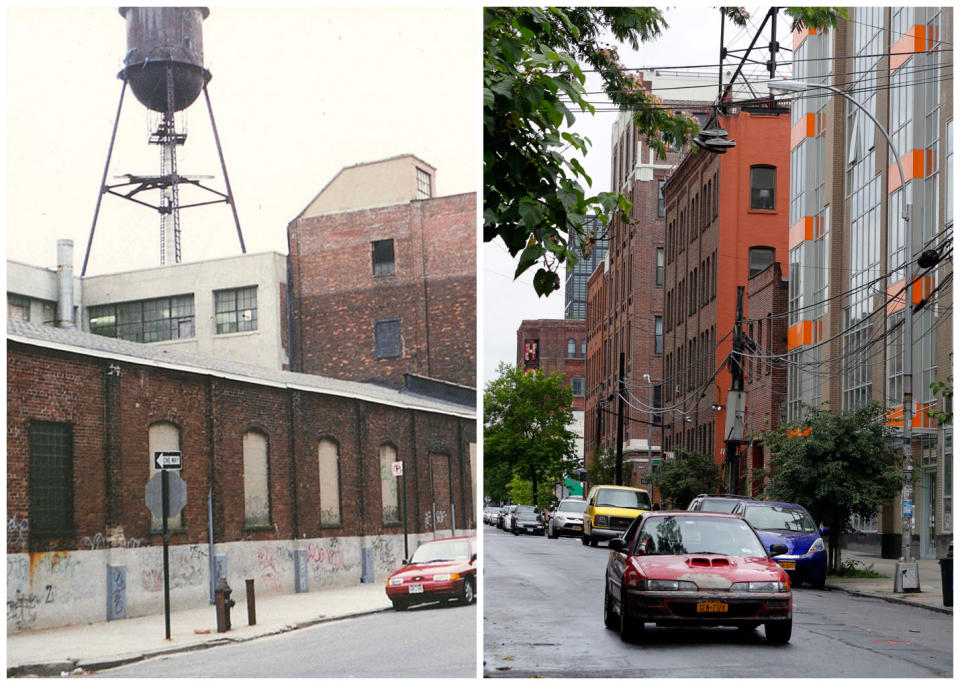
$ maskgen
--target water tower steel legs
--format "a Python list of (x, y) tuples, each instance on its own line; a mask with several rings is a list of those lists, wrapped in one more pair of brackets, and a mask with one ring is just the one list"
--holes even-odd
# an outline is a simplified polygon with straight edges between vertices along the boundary
[(211, 104), (206, 85), (204, 83), (203, 91), (208, 109), (213, 133), (221, 165), (223, 172), (227, 195), (226, 201), (230, 206), (234, 218), (242, 254), (246, 254), (245, 244), (243, 239), (238, 216), (233, 195), (226, 168), (221, 145), (212, 110)]
[(124, 80), (121, 92), (111, 136), (106, 160), (104, 168), (94, 214), (86, 248), (81, 274), (81, 279), (85, 274), (87, 267), (95, 229), (101, 204), (102, 198), (106, 191), (106, 179), (112, 154), (124, 97), (128, 81)]

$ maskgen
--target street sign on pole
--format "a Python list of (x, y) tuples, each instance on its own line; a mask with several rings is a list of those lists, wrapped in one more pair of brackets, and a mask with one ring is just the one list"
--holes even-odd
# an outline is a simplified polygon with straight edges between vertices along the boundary
[(393, 476), (398, 477), (403, 476), (403, 461), (397, 461), (392, 463), (392, 472)]
[[(165, 639), (170, 640), (169, 554), (168, 547), (169, 543), (168, 520), (169, 516), (179, 514), (186, 502), (186, 484), (172, 468), (180, 469), (180, 452), (172, 453), (154, 452), (155, 463), (165, 465), (162, 470), (152, 476), (145, 489), (147, 507), (156, 515), (161, 517), (162, 523), (164, 598), (165, 630)], [(170, 454), (176, 454), (176, 466), (168, 465), (173, 463)], [(162, 458), (164, 454), (169, 455)]]
[(154, 454), (154, 465), (157, 470), (182, 470), (182, 453), (179, 451), (156, 451)]
[[(186, 504), (187, 490), (186, 482), (180, 477), (179, 473), (173, 472), (168, 475), (169, 480), (168, 487), (168, 516), (177, 516)], [(158, 472), (149, 480), (145, 490), (146, 497), (145, 501), (146, 505), (155, 516), (163, 517), (162, 478), (162, 472)]]

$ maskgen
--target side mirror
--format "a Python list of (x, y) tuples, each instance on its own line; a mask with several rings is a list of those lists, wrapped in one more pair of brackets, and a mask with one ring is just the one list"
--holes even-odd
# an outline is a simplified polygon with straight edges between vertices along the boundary
[(769, 555), (771, 557), (780, 555), (788, 553), (788, 547), (783, 543), (773, 543), (770, 547)]
[(478, 556), (476, 552), (474, 552), (471, 557), (470, 562), (471, 563), (475, 563), (478, 557)]
[(402, 565), (407, 565), (410, 563), (409, 559), (404, 558), (402, 561)]
[(620, 552), (624, 549), (625, 545), (625, 540), (620, 537), (612, 538), (609, 542), (609, 549)]
[(822, 536), (827, 536), (831, 533), (830, 528), (826, 527), (821, 527), (818, 533)]

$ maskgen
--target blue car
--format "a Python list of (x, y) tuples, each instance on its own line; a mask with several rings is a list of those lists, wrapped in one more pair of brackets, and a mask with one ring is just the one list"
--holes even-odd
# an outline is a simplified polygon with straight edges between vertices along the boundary
[(794, 585), (805, 582), (817, 589), (822, 589), (825, 583), (827, 568), (827, 552), (821, 534), (828, 534), (828, 529), (820, 530), (806, 509), (797, 504), (777, 502), (748, 500), (737, 503), (732, 513), (741, 516), (756, 529), (762, 542), (768, 550), (775, 543), (784, 543), (789, 553), (776, 556), (774, 560), (788, 573)]

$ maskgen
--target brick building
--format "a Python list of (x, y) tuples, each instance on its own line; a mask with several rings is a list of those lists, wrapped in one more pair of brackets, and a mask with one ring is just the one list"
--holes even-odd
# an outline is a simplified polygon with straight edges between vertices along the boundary
[[(952, 425), (939, 425), (927, 413), (932, 406), (949, 411), (949, 401), (930, 388), (935, 381), (946, 382), (952, 371), (952, 260), (946, 259), (929, 269), (919, 267), (917, 257), (926, 248), (946, 254), (953, 232), (953, 85), (951, 52), (954, 34), (954, 7), (848, 7), (850, 19), (823, 33), (804, 31), (793, 34), (794, 78), (811, 87), (792, 101), (789, 261), (790, 297), (787, 418), (801, 420), (805, 406), (825, 405), (842, 412), (874, 399), (887, 405), (890, 426), (903, 429), (905, 293), (908, 279), (919, 278), (911, 289), (910, 303), (922, 304), (912, 316), (912, 447), (915, 484), (914, 551), (920, 559), (942, 557), (952, 536)], [(901, 556), (901, 504), (896, 500), (872, 518), (854, 520), (859, 537), (891, 559)], [(850, 78), (836, 79), (834, 64), (849, 64)], [(912, 208), (909, 224), (902, 219), (904, 198)], [(827, 84), (846, 92), (847, 98), (820, 88)], [(889, 135), (893, 148), (871, 118), (877, 119)], [(895, 156), (899, 156), (905, 178), (902, 182)]]
[(745, 495), (761, 496), (765, 473), (769, 468), (770, 456), (759, 437), (761, 431), (777, 429), (785, 419), (787, 383), (787, 368), (780, 362), (787, 350), (787, 327), (788, 280), (783, 277), (780, 264), (776, 261), (764, 270), (751, 276), (748, 280), (746, 292), (749, 307), (743, 329), (755, 344), (755, 350), (745, 353), (745, 387), (749, 400), (749, 410), (745, 419), (745, 434), (751, 438), (745, 450), (746, 487)]
[(558, 371), (564, 374), (565, 382), (573, 391), (573, 412), (574, 422), (571, 428), (579, 437), (577, 444), (577, 458), (583, 457), (583, 431), (586, 343), (587, 345), (585, 321), (573, 319), (523, 320), (517, 331), (517, 364), (525, 369), (539, 369), (547, 376)]
[[(598, 402), (617, 391), (620, 353), (624, 355), (627, 405), (624, 422), (624, 463), (633, 464), (638, 476), (649, 469), (651, 457), (660, 452), (660, 414), (654, 410), (662, 406), (663, 287), (664, 269), (664, 209), (662, 188), (680, 156), (670, 149), (665, 160), (659, 160), (638, 131), (629, 112), (619, 115), (612, 130), (611, 189), (624, 194), (633, 204), (629, 224), (616, 215), (608, 229), (602, 306), (595, 324), (590, 325), (590, 337), (600, 336), (595, 355), (589, 355), (585, 429), (586, 455), (591, 460), (597, 446)], [(716, 91), (716, 77), (656, 70), (640, 73), (646, 89), (663, 98), (664, 103), (705, 122)], [(607, 413), (600, 432), (599, 449), (613, 449), (616, 445), (616, 417)], [(616, 409), (615, 403), (606, 410)]]
[[(719, 117), (719, 125), (737, 145), (721, 155), (705, 153), (685, 155), (663, 188), (666, 207), (664, 329), (664, 405), (672, 411), (664, 417), (666, 427), (664, 442), (666, 456), (681, 448), (713, 456), (738, 491), (744, 489), (746, 470), (741, 468), (742, 445), (736, 454), (726, 455), (725, 427), (731, 376), (725, 361), (731, 349), (738, 287), (746, 288), (749, 278), (786, 257), (788, 232), (789, 109), (766, 106), (752, 108), (744, 107)], [(749, 300), (744, 305), (744, 315), (749, 309)]]
[(476, 195), (472, 193), (434, 198), (435, 169), (410, 154), (386, 160), (344, 168), (288, 226), (289, 284), (291, 295), (291, 370), (350, 380), (376, 380), (396, 385), (403, 384), (404, 374), (415, 374), (476, 388)]
[[(175, 607), (207, 603), (213, 561), (220, 565), (234, 590), (253, 577), (261, 594), (383, 580), (405, 557), (402, 490), (406, 491), (406, 515), (410, 552), (422, 540), (475, 528), (474, 493), (476, 422), (475, 409), (385, 387), (281, 371), (98, 336), (79, 331), (10, 320), (7, 335), (7, 511), (8, 595), (16, 609), (8, 612), (8, 631), (104, 620), (105, 606), (124, 607), (121, 617), (158, 612), (162, 606), (162, 583), (158, 583), (161, 520), (144, 506), (144, 488), (154, 472), (151, 455), (156, 450), (181, 450), (188, 495), (183, 514), (171, 518), (171, 594)], [(125, 573), (125, 589), (114, 587), (108, 603), (107, 569)], [(399, 486), (390, 468), (394, 461), (404, 461), (404, 476)]]

